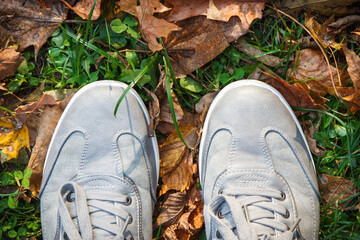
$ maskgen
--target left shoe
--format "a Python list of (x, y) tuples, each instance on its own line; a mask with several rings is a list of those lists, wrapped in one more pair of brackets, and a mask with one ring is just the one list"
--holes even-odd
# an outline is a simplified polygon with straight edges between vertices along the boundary
[(120, 105), (116, 117), (113, 114), (116, 103), (126, 88), (126, 84), (115, 81), (98, 81), (84, 87), (78, 91), (68, 105), (58, 123), (49, 147), (44, 167), (42, 184), (40, 192), (43, 239), (152, 239), (152, 215), (156, 199), (156, 190), (159, 173), (159, 153), (156, 138), (149, 135), (149, 115), (140, 97), (134, 90), (130, 90)]

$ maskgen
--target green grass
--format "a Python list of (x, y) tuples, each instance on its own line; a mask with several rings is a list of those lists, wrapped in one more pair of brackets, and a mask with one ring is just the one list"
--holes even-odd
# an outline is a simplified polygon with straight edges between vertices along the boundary
[[(250, 57), (231, 46), (212, 61), (193, 72), (193, 76), (180, 79), (175, 79), (165, 51), (152, 55), (136, 31), (137, 23), (132, 16), (125, 14), (122, 19), (109, 22), (102, 18), (95, 22), (83, 21), (75, 17), (79, 22), (67, 22), (54, 32), (40, 52), (37, 61), (30, 50), (24, 53), (25, 60), (20, 67), (16, 76), (8, 81), (6, 87), (15, 94), (25, 97), (43, 83), (45, 90), (72, 88), (80, 88), (87, 84), (102, 79), (112, 79), (127, 83), (138, 91), (145, 102), (150, 100), (143, 89), (145, 87), (154, 92), (159, 78), (158, 64), (169, 66), (170, 71), (166, 70), (168, 93), (171, 80), (174, 84), (173, 88), (183, 108), (193, 112), (195, 104), (207, 93), (219, 90), (237, 79), (248, 78), (256, 68), (264, 68), (264, 64), (254, 57)], [(358, 192), (360, 188), (360, 115), (349, 113), (347, 106), (334, 97), (329, 97), (325, 112), (315, 111), (315, 116), (308, 114), (301, 116), (301, 121), (310, 120), (315, 125), (319, 123), (319, 129), (315, 132), (314, 137), (319, 145), (326, 149), (326, 155), (313, 158), (319, 175), (324, 173), (352, 180)], [(266, 68), (288, 81), (286, 73), (290, 66), (292, 55), (303, 46), (290, 42), (306, 35), (305, 31), (290, 19), (284, 17), (284, 22), (277, 17), (267, 16), (252, 23), (251, 32), (244, 36), (248, 43), (264, 52), (262, 56), (271, 55), (284, 59), (279, 66)], [(41, 238), (39, 207), (39, 201), (34, 197), (30, 203), (21, 198), (16, 198), (17, 194), (2, 196), (0, 203), (0, 234), (5, 238), (14, 237), (18, 239), (33, 237)], [(360, 229), (359, 197), (356, 193), (346, 211), (330, 204), (321, 204), (321, 216), (320, 239), (359, 239)], [(22, 192), (27, 192), (26, 188), (16, 176), (15, 171), (24, 171), (24, 165), (4, 164), (0, 174), (1, 186), (19, 186)], [(349, 47), (359, 53), (359, 43), (349, 38), (348, 41)], [(299, 16), (298, 20), (304, 24), (304, 16)], [(167, 94), (171, 103), (171, 94)], [(341, 60), (342, 56), (338, 54), (337, 57)], [(5, 108), (10, 112), (15, 110)]]

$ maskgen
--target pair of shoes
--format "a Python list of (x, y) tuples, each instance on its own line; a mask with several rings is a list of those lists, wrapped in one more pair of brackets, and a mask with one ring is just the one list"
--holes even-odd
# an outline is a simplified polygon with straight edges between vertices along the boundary
[[(207, 238), (240, 239), (317, 239), (319, 220), (319, 195), (315, 170), (311, 155), (300, 126), (290, 107), (277, 91), (264, 83), (252, 80), (241, 80), (227, 86), (218, 94), (210, 108), (204, 124), (203, 133), (199, 150), (199, 167), (200, 181), (203, 191), (205, 225)], [(114, 81), (100, 81), (85, 86), (71, 100), (60, 119), (50, 144), (44, 167), (42, 184), (40, 192), (43, 239), (152, 239), (152, 214), (156, 199), (156, 190), (159, 174), (159, 154), (156, 138), (149, 133), (149, 116), (145, 106), (135, 91), (130, 90), (120, 105), (115, 119), (113, 112), (117, 101), (127, 85)]]

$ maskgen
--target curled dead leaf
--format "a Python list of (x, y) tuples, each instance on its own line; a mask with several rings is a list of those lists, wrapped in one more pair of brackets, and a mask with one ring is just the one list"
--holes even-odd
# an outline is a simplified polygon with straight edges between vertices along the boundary
[(327, 31), (335, 34), (340, 32), (345, 29), (349, 26), (355, 23), (360, 21), (360, 16), (358, 15), (350, 15), (339, 19), (335, 22), (332, 23), (327, 26)]
[(8, 48), (1, 50), (0, 51), (0, 80), (2, 80), (10, 76), (14, 76), (17, 70), (17, 69), (21, 63), (24, 59), (21, 54), (22, 53), (15, 51), (17, 50), (13, 47), (8, 47)]
[(327, 31), (327, 26), (335, 21), (334, 15), (328, 19), (322, 24), (320, 24), (316, 21), (314, 16), (312, 17), (311, 18), (310, 14), (306, 14), (305, 25), (310, 31), (315, 39), (319, 41), (324, 48), (331, 47), (335, 49), (340, 49), (342, 46), (342, 44), (336, 42), (335, 39), (335, 35)]
[(205, 111), (206, 107), (206, 106), (210, 106), (215, 97), (216, 97), (217, 93), (218, 92), (210, 92), (212, 93), (208, 93), (202, 97), (199, 101), (195, 106), (196, 111), (198, 114), (202, 114)]
[(249, 44), (248, 44), (246, 40), (242, 38), (239, 38), (234, 45), (234, 46), (242, 52), (246, 53), (248, 56), (253, 57), (260, 55), (262, 56), (256, 57), (256, 59), (261, 62), (262, 62), (267, 65), (270, 66), (274, 67), (281, 66), (283, 59), (280, 58), (275, 56), (269, 55), (262, 55), (264, 52), (257, 48)]
[[(61, 0), (71, 9), (79, 16), (83, 19), (87, 20), (89, 18), (90, 12), (95, 1), (96, 0), (84, 0), (77, 2), (77, 4), (73, 7), (68, 3), (64, 0)], [(101, 10), (100, 8), (101, 4), (101, 0), (97, 0), (95, 5), (94, 10), (92, 15), (91, 20), (95, 20), (100, 16)]]

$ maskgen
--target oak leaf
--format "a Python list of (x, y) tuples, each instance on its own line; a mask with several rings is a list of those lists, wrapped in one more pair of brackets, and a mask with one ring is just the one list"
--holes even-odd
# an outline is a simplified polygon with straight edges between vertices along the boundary
[(176, 24), (170, 23), (163, 19), (159, 19), (152, 15), (155, 13), (160, 13), (165, 12), (171, 10), (164, 5), (158, 0), (140, 0), (140, 5), (137, 5), (137, 0), (121, 0), (118, 4), (122, 9), (124, 11), (130, 14), (135, 16), (138, 20), (139, 24), (139, 30), (144, 38), (147, 42), (149, 47), (153, 52), (158, 51), (162, 49), (162, 45), (157, 41), (157, 38), (167, 37), (170, 32), (179, 30), (180, 29)]

